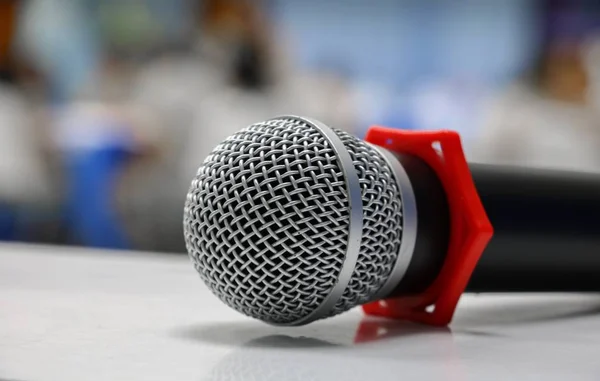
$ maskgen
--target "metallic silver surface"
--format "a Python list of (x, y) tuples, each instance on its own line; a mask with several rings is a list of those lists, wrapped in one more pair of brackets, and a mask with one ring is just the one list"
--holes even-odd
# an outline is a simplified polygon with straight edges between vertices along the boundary
[(398, 257), (392, 271), (384, 285), (374, 297), (373, 300), (384, 298), (398, 285), (403, 278), (407, 270), (413, 255), (417, 235), (418, 217), (415, 194), (409, 177), (404, 168), (395, 155), (384, 148), (370, 144), (369, 145), (378, 151), (385, 159), (390, 168), (392, 168), (401, 196), (403, 207), (402, 222), (403, 234)]
[(359, 258), (349, 283), (342, 297), (331, 312), (330, 317), (372, 300), (392, 273), (404, 236), (402, 222), (403, 208), (400, 190), (392, 169), (387, 163), (383, 156), (369, 144), (343, 131), (335, 130), (340, 137), (353, 160), (359, 179), (363, 204), (363, 228)]
[[(363, 212), (361, 192), (361, 186), (354, 165), (354, 161), (339, 136), (331, 129), (319, 121), (297, 117), (293, 119), (309, 124), (318, 129), (336, 152), (345, 180), (346, 189), (348, 196), (349, 217), (348, 236), (348, 240), (344, 262), (338, 276), (337, 282), (329, 294), (318, 308), (309, 315), (294, 322), (293, 325), (301, 325), (324, 317), (330, 314), (330, 311), (335, 307), (347, 288), (357, 264), (359, 253), (361, 246), (361, 239), (363, 230)], [(290, 119), (286, 116), (286, 120)]]
[(202, 279), (213, 293), (231, 307), (245, 314), (273, 324), (292, 324), (312, 314), (329, 295), (336, 284), (344, 264), (348, 242), (350, 215), (348, 195), (344, 175), (336, 152), (319, 130), (301, 120), (291, 118), (271, 120), (253, 125), (235, 134), (216, 147), (199, 170), (188, 193), (184, 215), (184, 233), (189, 254)]
[(275, 325), (299, 325), (324, 317), (334, 315), (371, 300), (385, 284), (397, 266), (403, 234), (402, 196), (398, 179), (383, 155), (368, 144), (344, 132), (330, 129), (318, 122), (296, 117), (286, 116), (255, 124), (235, 134), (215, 148), (199, 169), (188, 194), (184, 212), (184, 229), (186, 243), (191, 260), (210, 290), (228, 305), (245, 314)]

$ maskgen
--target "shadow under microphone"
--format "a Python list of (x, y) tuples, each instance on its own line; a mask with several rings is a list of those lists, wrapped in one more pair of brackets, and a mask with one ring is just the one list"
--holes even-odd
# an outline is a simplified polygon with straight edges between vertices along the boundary
[[(270, 380), (285, 380), (320, 381), (336, 379), (356, 381), (374, 378), (380, 380), (397, 380), (398, 376), (407, 372), (407, 368), (411, 363), (403, 353), (414, 351), (413, 355), (418, 357), (426, 353), (428, 359), (434, 360), (426, 370), (420, 369), (419, 376), (434, 379), (443, 378), (464, 379), (464, 369), (449, 328), (431, 327), (382, 319), (365, 318), (359, 324), (356, 330), (356, 342), (349, 345), (330, 342), (313, 336), (293, 337), (286, 335), (268, 335), (251, 340), (236, 348), (216, 364), (206, 377), (201, 378), (205, 381)], [(410, 336), (427, 335), (417, 340), (411, 340)]]

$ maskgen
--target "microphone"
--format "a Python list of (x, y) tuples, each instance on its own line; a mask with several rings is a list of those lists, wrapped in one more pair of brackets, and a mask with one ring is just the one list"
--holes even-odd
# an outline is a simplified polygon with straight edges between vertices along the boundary
[[(184, 208), (184, 235), (189, 257), (208, 289), (227, 305), (248, 316), (276, 325), (297, 326), (342, 313), (359, 305), (368, 314), (408, 320), (435, 325), (449, 324), (462, 292), (531, 291), (600, 291), (600, 256), (596, 255), (600, 242), (596, 232), (600, 231), (600, 177), (547, 171), (523, 171), (465, 162), (458, 134), (452, 131), (418, 132), (371, 126), (365, 141), (311, 119), (293, 116), (282, 116), (244, 128), (218, 145), (204, 161), (192, 182)], [(497, 232), (488, 247), (494, 228)]]

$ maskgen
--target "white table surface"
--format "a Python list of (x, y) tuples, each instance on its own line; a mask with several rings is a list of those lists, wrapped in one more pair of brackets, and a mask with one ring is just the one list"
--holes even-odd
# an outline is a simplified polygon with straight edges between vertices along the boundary
[[(344, 315), (299, 328), (277, 328), (245, 317), (223, 305), (206, 289), (185, 256), (138, 253), (124, 253), (85, 249), (3, 244), (0, 248), (0, 380), (36, 381), (41, 380), (303, 380), (483, 380), (600, 380), (600, 295), (464, 296), (453, 324), (447, 329), (434, 329), (408, 323), (366, 318), (358, 308)], [(359, 329), (377, 333), (374, 337), (357, 343), (356, 334)]]

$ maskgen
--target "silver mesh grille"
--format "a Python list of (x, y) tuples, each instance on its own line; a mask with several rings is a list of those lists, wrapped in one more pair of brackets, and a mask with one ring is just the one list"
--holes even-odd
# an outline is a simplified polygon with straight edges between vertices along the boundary
[(335, 153), (319, 131), (300, 121), (277, 119), (253, 125), (237, 133), (215, 148), (199, 169), (188, 194), (184, 214), (184, 227), (186, 244), (191, 258), (203, 281), (225, 303), (244, 314), (269, 322), (282, 324), (291, 323), (308, 315), (318, 307), (335, 284), (345, 258), (349, 222), (348, 199), (343, 176)]
[(334, 130), (345, 146), (351, 157), (360, 182), (363, 207), (363, 226), (361, 244), (358, 260), (348, 285), (342, 297), (336, 305), (330, 316), (340, 313), (369, 301), (385, 283), (389, 276), (397, 259), (402, 238), (402, 215), (401, 194), (391, 169), (379, 152), (361, 140), (345, 132), (338, 130)]
[[(226, 304), (247, 315), (272, 323), (287, 324), (300, 320), (316, 310), (329, 294), (338, 279), (346, 254), (349, 226), (349, 201), (343, 172), (335, 151), (320, 131), (302, 120), (284, 117), (253, 125), (237, 133), (215, 148), (199, 169), (188, 194), (184, 214), (185, 239), (190, 256), (203, 281)], [(397, 257), (402, 237), (402, 214), (400, 192), (391, 170), (381, 155), (367, 144), (341, 131), (335, 131), (350, 154), (360, 182), (363, 207), (363, 227), (359, 258), (347, 287), (329, 317), (366, 302), (381, 288), (391, 272)]]

